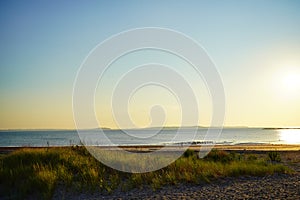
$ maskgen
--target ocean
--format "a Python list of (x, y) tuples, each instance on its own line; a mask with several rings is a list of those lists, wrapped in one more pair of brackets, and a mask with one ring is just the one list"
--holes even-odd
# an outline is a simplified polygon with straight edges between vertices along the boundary
[(16, 130), (0, 131), (0, 147), (34, 147), (57, 146), (63, 146), (78, 145), (82, 144), (103, 146), (116, 145), (159, 145), (185, 142), (198, 141), (202, 143), (211, 143), (232, 145), (239, 144), (299, 144), (300, 146), (300, 129), (274, 129), (252, 128), (224, 128), (219, 135), (213, 131), (211, 135), (207, 134), (207, 128), (199, 128), (195, 133), (195, 130), (191, 128), (184, 128), (180, 130), (173, 128), (166, 128), (161, 130), (156, 128), (152, 128), (150, 129), (129, 129), (124, 131), (118, 130), (104, 130), (102, 135), (98, 129), (80, 131), (80, 137), (76, 130)]

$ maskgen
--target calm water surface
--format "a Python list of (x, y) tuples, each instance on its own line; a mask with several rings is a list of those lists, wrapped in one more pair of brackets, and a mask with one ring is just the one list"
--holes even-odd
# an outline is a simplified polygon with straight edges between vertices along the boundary
[(251, 143), (286, 144), (300, 144), (300, 129), (272, 129), (250, 128), (224, 128), (218, 138), (207, 135), (207, 129), (203, 128), (199, 129), (195, 133), (193, 129), (185, 128), (178, 132), (176, 129), (165, 129), (160, 131), (157, 129), (157, 134), (152, 133), (154, 129), (148, 130), (150, 129), (131, 130), (126, 133), (119, 130), (105, 130), (102, 136), (97, 130), (87, 131), (84, 132), (79, 136), (76, 130), (55, 130), (47, 131), (43, 130), (9, 131), (0, 131), (0, 147), (16, 146), (18, 147), (23, 146), (61, 146), (76, 145), (81, 143), (81, 140), (84, 144), (95, 145), (111, 145), (110, 142), (116, 145), (128, 145), (165, 144), (189, 141), (193, 140), (214, 142), (220, 144), (230, 144)]

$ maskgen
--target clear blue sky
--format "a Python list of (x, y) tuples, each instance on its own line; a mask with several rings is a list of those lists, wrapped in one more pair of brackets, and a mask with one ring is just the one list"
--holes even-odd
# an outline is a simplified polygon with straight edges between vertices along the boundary
[[(218, 1), (104, 1), (0, 1), (0, 124), (0, 128), (70, 128), (74, 126), (72, 116), (72, 89), (77, 70), (89, 51), (106, 38), (121, 31), (139, 27), (161, 27), (173, 29), (186, 34), (198, 41), (207, 51), (216, 64), (222, 77), (228, 102), (227, 109), (226, 125), (273, 126), (300, 126), (300, 104), (299, 87), (287, 93), (292, 87), (291, 85), (283, 86), (278, 81), (293, 74), (297, 76), (300, 65), (300, 1), (294, 0)], [(284, 75), (285, 71), (290, 74)]]

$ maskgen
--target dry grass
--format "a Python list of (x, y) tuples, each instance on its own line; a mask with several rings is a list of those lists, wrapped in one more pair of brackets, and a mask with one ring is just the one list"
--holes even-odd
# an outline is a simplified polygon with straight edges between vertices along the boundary
[(31, 198), (39, 199), (37, 198), (50, 199), (58, 183), (62, 184), (68, 188), (79, 190), (93, 190), (102, 191), (105, 193), (113, 192), (116, 188), (120, 188), (124, 190), (140, 187), (150, 186), (154, 189), (157, 189), (164, 185), (172, 185), (180, 183), (198, 183), (209, 182), (220, 177), (233, 176), (243, 176), (247, 175), (258, 176), (277, 173), (290, 173), (291, 171), (286, 167), (280, 164), (273, 164), (265, 158), (258, 158), (254, 155), (249, 155), (243, 156), (239, 154), (222, 151), (212, 151), (208, 156), (203, 159), (198, 159), (195, 153), (189, 150), (180, 158), (168, 166), (157, 171), (139, 174), (125, 173), (110, 168), (102, 164), (90, 155), (84, 147), (65, 148), (23, 149), (0, 157), (0, 198), (18, 199)]

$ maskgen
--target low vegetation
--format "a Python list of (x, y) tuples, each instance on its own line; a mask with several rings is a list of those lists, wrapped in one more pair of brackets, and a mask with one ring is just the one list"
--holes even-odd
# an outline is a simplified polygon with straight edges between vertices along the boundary
[(281, 162), (281, 158), (280, 154), (276, 151), (270, 151), (272, 152), (268, 152), (268, 157), (271, 162)]
[(29, 149), (22, 149), (0, 157), (0, 198), (17, 199), (31, 198), (36, 199), (50, 199), (57, 185), (64, 185), (67, 189), (98, 191), (105, 193), (112, 193), (115, 189), (128, 190), (134, 188), (151, 187), (155, 190), (164, 185), (173, 185), (181, 183), (191, 183), (196, 184), (205, 182), (209, 182), (220, 177), (233, 176), (262, 176), (277, 173), (291, 173), (288, 168), (278, 163), (268, 162), (270, 155), (263, 158), (258, 158), (253, 155), (242, 155), (235, 153), (230, 153), (223, 151), (212, 151), (204, 159), (198, 159), (195, 152), (189, 150), (180, 158), (170, 165), (157, 171), (139, 174), (125, 173), (110, 168), (102, 164), (90, 155), (85, 148), (80, 147), (59, 148)]

